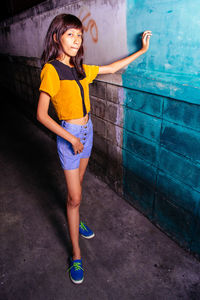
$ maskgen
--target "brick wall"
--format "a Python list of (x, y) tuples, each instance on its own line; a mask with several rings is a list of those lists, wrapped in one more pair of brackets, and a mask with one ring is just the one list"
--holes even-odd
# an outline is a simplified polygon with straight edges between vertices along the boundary
[(193, 104), (178, 100), (122, 87), (113, 83), (103, 82), (99, 79), (91, 87), (91, 98), (95, 136), (94, 141), (94, 148), (90, 163), (92, 170), (108, 183), (120, 194), (158, 226), (184, 247), (200, 254), (200, 169), (200, 105)]
[(91, 169), (97, 174), (99, 175), (117, 191), (121, 196), (123, 189), (122, 158), (123, 130), (123, 112), (122, 103), (120, 103), (120, 92), (122, 87), (99, 81), (95, 81), (90, 87), (92, 114), (92, 118), (94, 126), (94, 145), (90, 165)]

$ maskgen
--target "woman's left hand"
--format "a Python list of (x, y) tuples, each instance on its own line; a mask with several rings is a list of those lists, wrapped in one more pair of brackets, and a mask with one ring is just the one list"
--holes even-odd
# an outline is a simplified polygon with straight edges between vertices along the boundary
[(152, 34), (152, 32), (148, 30), (147, 30), (143, 32), (142, 37), (142, 49), (145, 53), (147, 51), (149, 47), (149, 43), (150, 37)]

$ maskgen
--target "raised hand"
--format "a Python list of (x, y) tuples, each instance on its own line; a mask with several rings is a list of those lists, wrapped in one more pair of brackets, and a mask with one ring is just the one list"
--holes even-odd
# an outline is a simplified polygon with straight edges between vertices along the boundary
[(149, 43), (150, 37), (152, 34), (152, 32), (148, 30), (147, 30), (143, 32), (142, 37), (142, 50), (146, 52), (147, 51), (149, 47)]

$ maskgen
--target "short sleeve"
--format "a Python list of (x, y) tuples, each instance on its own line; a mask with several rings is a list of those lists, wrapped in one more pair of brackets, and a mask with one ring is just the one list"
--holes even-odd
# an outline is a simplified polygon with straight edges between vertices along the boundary
[(49, 94), (51, 98), (55, 96), (58, 92), (60, 88), (60, 82), (58, 74), (56, 70), (51, 64), (47, 63), (48, 64), (45, 64), (41, 72), (41, 76), (40, 74), (41, 79), (41, 83), (39, 89), (41, 91), (45, 92)]
[(99, 70), (99, 66), (93, 65), (84, 65), (85, 73), (86, 73), (86, 77), (88, 81), (88, 83), (92, 83), (94, 79), (95, 79), (98, 74)]

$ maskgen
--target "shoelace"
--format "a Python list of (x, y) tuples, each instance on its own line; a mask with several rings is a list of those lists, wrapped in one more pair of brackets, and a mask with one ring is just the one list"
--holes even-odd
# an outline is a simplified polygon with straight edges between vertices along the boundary
[(79, 262), (73, 262), (73, 265), (67, 270), (70, 271), (74, 266), (75, 271), (83, 270), (83, 271), (85, 270), (81, 267), (81, 263)]
[(84, 223), (82, 222), (80, 222), (80, 227), (84, 230), (88, 231), (87, 228), (86, 228)]

